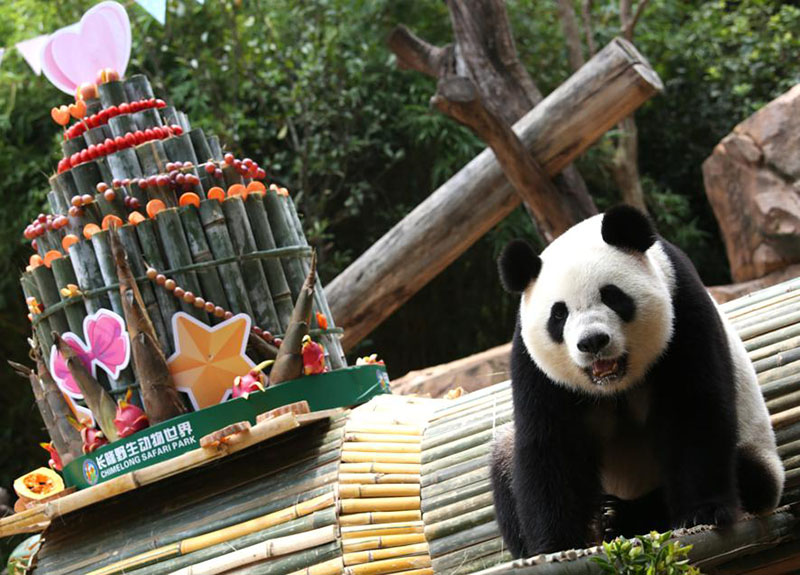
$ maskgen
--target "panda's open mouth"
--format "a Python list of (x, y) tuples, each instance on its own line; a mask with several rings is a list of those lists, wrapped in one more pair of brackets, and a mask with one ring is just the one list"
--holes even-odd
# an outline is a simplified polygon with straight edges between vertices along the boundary
[(627, 356), (624, 355), (617, 358), (599, 358), (592, 362), (591, 366), (586, 368), (587, 374), (595, 385), (603, 386), (607, 385), (620, 378), (625, 374), (627, 363)]

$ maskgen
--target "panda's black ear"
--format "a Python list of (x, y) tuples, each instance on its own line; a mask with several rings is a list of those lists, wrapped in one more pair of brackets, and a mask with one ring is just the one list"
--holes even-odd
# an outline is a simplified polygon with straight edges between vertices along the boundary
[(504, 249), (498, 259), (498, 265), (501, 282), (505, 290), (514, 293), (520, 293), (524, 291), (532, 280), (538, 277), (542, 264), (541, 260), (527, 242), (518, 239), (510, 242)]
[(656, 239), (656, 234), (649, 219), (641, 212), (635, 208), (627, 205), (619, 205), (610, 209), (604, 214), (602, 222), (602, 239), (610, 245), (621, 249), (635, 251), (643, 253), (652, 246)]

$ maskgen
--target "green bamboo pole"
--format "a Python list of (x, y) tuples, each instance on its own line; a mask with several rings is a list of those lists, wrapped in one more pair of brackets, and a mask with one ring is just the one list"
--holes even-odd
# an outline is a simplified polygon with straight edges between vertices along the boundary
[(281, 558), (248, 567), (244, 570), (231, 571), (230, 575), (271, 575), (285, 575), (293, 572), (339, 556), (341, 555), (340, 545), (338, 541), (330, 543)]
[(485, 541), (468, 546), (458, 551), (433, 559), (432, 564), (436, 573), (469, 573), (469, 571), (460, 569), (461, 566), (481, 558), (489, 558), (486, 556), (494, 556), (492, 559), (496, 561), (497, 555), (505, 549), (501, 538), (496, 537)]
[(84, 131), (83, 137), (86, 143), (90, 145), (96, 145), (104, 142), (106, 138), (110, 137), (110, 132), (105, 125), (101, 125), (94, 128), (91, 128), (85, 132)]
[[(201, 221), (205, 231), (209, 246), (215, 259), (221, 259), (231, 257), (235, 255), (233, 244), (226, 225), (226, 220), (220, 203), (214, 200), (205, 200), (200, 203), (199, 210)], [(235, 314), (244, 313), (253, 318), (253, 311), (251, 307), (240, 263), (228, 263), (218, 265), (218, 271), (225, 280), (223, 286), (231, 312)]]
[(154, 94), (149, 80), (145, 74), (135, 74), (125, 79), (124, 84), (125, 91), (128, 99), (130, 102), (146, 99), (150, 99), (154, 97)]
[[(280, 197), (279, 199), (284, 208), (290, 229), (294, 229), (293, 241), (300, 245), (309, 246), (302, 228), (302, 224), (297, 213), (294, 201), (289, 197)], [(339, 369), (347, 366), (346, 358), (338, 336), (334, 335), (321, 336), (322, 342), (328, 346), (330, 362), (333, 369)], [(317, 309), (325, 315), (330, 328), (335, 328), (335, 322), (324, 293), (324, 286), (318, 277), (318, 288), (315, 293), (315, 302)], [(316, 317), (312, 317), (312, 327), (318, 328)], [(300, 260), (305, 264), (305, 260)]]
[(462, 498), (446, 505), (440, 507), (436, 509), (424, 512), (423, 517), (426, 524), (434, 525), (442, 522), (454, 517), (458, 517), (466, 515), (471, 512), (487, 507), (491, 507), (493, 503), (491, 488), (488, 481), (484, 484), (473, 484), (471, 489), (463, 491)]
[(768, 370), (758, 374), (758, 380), (761, 385), (763, 385), (783, 379), (783, 378), (797, 374), (800, 367), (800, 360), (797, 360), (789, 364)]
[(423, 497), (422, 502), (422, 510), (425, 515), (425, 520), (433, 522), (437, 520), (435, 514), (429, 518), (428, 514), (445, 509), (450, 509), (450, 505), (481, 495), (489, 493), (489, 501), (491, 504), (491, 484), (488, 478), (487, 479), (469, 484), (457, 491), (451, 491), (434, 498)]
[(493, 505), (479, 510), (432, 525), (425, 525), (425, 535), (429, 542), (430, 553), (432, 558), (438, 557), (462, 548), (468, 545), (484, 541), (500, 535), (495, 520), (495, 511)]
[[(56, 284), (59, 289), (59, 294), (62, 300), (70, 299), (70, 296), (65, 296), (60, 293), (60, 289), (65, 287), (69, 284), (78, 285), (78, 281), (71, 264), (69, 256), (56, 259), (51, 263), (51, 267)], [(87, 314), (83, 301), (77, 301), (73, 303), (65, 306), (64, 311), (70, 331), (77, 334), (82, 334), (83, 328), (83, 321)]]
[(128, 133), (133, 133), (138, 129), (132, 115), (133, 114), (122, 114), (109, 119), (108, 124), (112, 134), (115, 137), (123, 137)]
[(166, 166), (168, 159), (163, 144), (160, 140), (154, 140), (136, 146), (135, 150), (144, 174), (148, 176), (166, 173)]
[(88, 194), (94, 196), (96, 193), (96, 187), (99, 182), (103, 181), (99, 166), (96, 160), (85, 162), (73, 167), (70, 171), (73, 176), (74, 181), (78, 191), (81, 195)]
[(117, 106), (128, 101), (123, 82), (121, 81), (110, 81), (98, 85), (98, 91), (101, 104), (103, 108), (107, 108), (111, 106)]
[[(148, 219), (139, 223), (135, 228), (139, 241), (143, 258), (146, 263), (158, 270), (166, 270), (168, 266), (165, 262), (156, 228), (155, 220)], [(153, 286), (154, 291), (164, 323), (165, 327), (170, 335), (170, 350), (174, 351), (172, 340), (172, 316), (180, 310), (180, 305), (174, 296), (161, 287)]]
[(424, 487), (422, 491), (423, 497), (423, 503), (430, 501), (435, 501), (442, 497), (446, 496), (451, 492), (456, 493), (460, 490), (466, 488), (474, 483), (489, 479), (489, 468), (482, 469), (477, 469), (468, 473), (438, 483), (430, 484)]
[(76, 138), (62, 140), (61, 144), (62, 154), (65, 157), (69, 157), (75, 153), (77, 153), (81, 151), (87, 147), (84, 139), (79, 137), (74, 137)]
[(424, 464), (433, 462), (455, 452), (458, 452), (479, 446), (491, 442), (494, 437), (495, 428), (489, 426), (494, 425), (498, 426), (513, 420), (513, 410), (506, 410), (495, 418), (487, 418), (486, 423), (489, 428), (472, 434), (456, 438), (449, 442), (441, 444), (431, 448), (427, 448), (423, 445), (422, 463)]
[(795, 347), (795, 348), (787, 350), (753, 362), (753, 365), (757, 373), (783, 366), (795, 361), (800, 360), (800, 347)]
[(423, 488), (436, 483), (445, 481), (452, 478), (475, 470), (480, 468), (485, 467), (489, 464), (489, 460), (488, 455), (476, 458), (433, 472), (422, 474), (421, 483)]
[(163, 122), (157, 109), (152, 108), (148, 108), (132, 114), (135, 123), (139, 130), (143, 131), (147, 129), (163, 126)]
[(191, 138), (189, 134), (184, 133), (179, 136), (174, 136), (164, 140), (164, 148), (168, 158), (172, 161), (191, 162), (193, 166), (198, 164), (198, 158), (195, 152)]
[(490, 554), (462, 564), (451, 574), (456, 575), (475, 574), (484, 569), (490, 568), (501, 563), (512, 561), (513, 557), (507, 549), (499, 553)]
[[(170, 269), (178, 269), (193, 264), (190, 248), (182, 227), (180, 218), (176, 208), (168, 208), (158, 213), (155, 218), (167, 261)], [(187, 272), (177, 272), (172, 275), (179, 286), (199, 297), (203, 296), (196, 272), (191, 271)], [(183, 310), (202, 322), (209, 323), (208, 316), (205, 310), (182, 300), (181, 305)]]
[[(270, 227), (278, 247), (288, 247), (296, 245), (293, 241), (291, 231), (277, 193), (269, 190), (264, 196), (265, 205)], [(286, 279), (292, 294), (292, 298), (296, 300), (306, 276), (302, 263), (298, 258), (290, 257), (281, 259)]]
[(762, 395), (767, 399), (774, 398), (800, 389), (800, 382), (796, 376), (791, 375), (784, 378), (762, 385), (761, 388)]
[[(173, 342), (170, 310), (165, 310), (169, 315), (165, 317), (155, 292), (156, 286), (151, 285), (150, 280), (143, 280), (138, 282), (138, 287), (148, 314), (153, 324), (160, 345), (166, 355), (172, 354), (173, 348)], [(119, 237), (127, 255), (130, 266), (135, 277), (140, 278), (145, 277), (146, 271), (146, 266), (140, 250), (136, 228), (131, 225), (125, 225), (118, 229)], [(174, 298), (164, 290), (159, 291), (164, 291), (164, 295), (172, 304)]]
[(213, 134), (207, 137), (207, 141), (210, 149), (212, 153), (212, 158), (216, 161), (222, 161), (223, 157), (222, 148), (220, 144), (219, 137)]
[[(262, 266), (257, 260), (248, 260), (240, 262), (251, 307), (254, 313), (254, 319), (261, 328), (275, 332), (279, 323), (277, 314)], [(247, 216), (242, 199), (238, 197), (230, 197), (222, 203), (223, 210), (234, 251), (239, 256), (257, 251), (254, 237)]]
[[(34, 338), (39, 344), (47, 364), (49, 364), (50, 353), (53, 343), (51, 332), (47, 320), (36, 322), (37, 315), (31, 312), (34, 322), (33, 332)], [(27, 304), (28, 298), (35, 298), (40, 305), (42, 301), (38, 288), (31, 272), (25, 271), (20, 278), (20, 283)]]
[[(60, 303), (61, 299), (60, 294), (51, 270), (44, 265), (40, 265), (32, 270), (32, 276), (37, 286), (41, 298), (39, 301), (43, 304), (45, 309)], [(50, 330), (62, 334), (70, 330), (65, 313), (62, 310), (49, 315), (47, 322)]]
[[(96, 260), (100, 269), (103, 281), (103, 285), (112, 285), (118, 282), (114, 260), (109, 242), (107, 230), (102, 230), (95, 233), (90, 240), (95, 253)], [(111, 309), (121, 317), (124, 317), (122, 305), (119, 293), (115, 290), (111, 290), (108, 294), (111, 302)]]
[[(273, 301), (278, 316), (279, 324), (275, 329), (285, 332), (289, 325), (293, 309), (292, 295), (280, 262), (277, 258), (265, 258), (262, 263)], [(271, 250), (277, 248), (269, 223), (261, 194), (254, 193), (249, 195), (245, 202), (245, 206), (258, 250)]]
[[(195, 206), (191, 205), (178, 209), (194, 264), (199, 263), (213, 261), (214, 257), (208, 244), (198, 210)], [(217, 268), (211, 267), (196, 272), (204, 298), (227, 310), (229, 306)]]
[(765, 346), (755, 350), (752, 350), (749, 354), (751, 361), (756, 362), (768, 358), (768, 357), (800, 347), (800, 337), (795, 337), (793, 338), (789, 338), (771, 345)]
[[(105, 283), (92, 246), (88, 241), (81, 240), (69, 248), (71, 262), (80, 287), (84, 290), (92, 290), (105, 287)], [(88, 313), (94, 313), (102, 308), (111, 309), (111, 304), (107, 292), (103, 292), (84, 299)]]
[(213, 154), (209, 146), (203, 130), (202, 128), (194, 128), (189, 133), (196, 157), (201, 164), (213, 159)]
[[(125, 148), (107, 156), (107, 161), (113, 177), (120, 180), (129, 179), (140, 179), (143, 175), (136, 152), (131, 148)], [(143, 198), (137, 198), (141, 202)]]
[(778, 447), (778, 453), (781, 458), (785, 458), (796, 455), (800, 454), (800, 440), (789, 442), (783, 445)]
[(491, 450), (491, 444), (483, 444), (460, 452), (456, 452), (442, 457), (441, 459), (432, 461), (422, 465), (422, 474), (425, 475), (457, 465), (465, 462), (474, 459), (487, 455)]

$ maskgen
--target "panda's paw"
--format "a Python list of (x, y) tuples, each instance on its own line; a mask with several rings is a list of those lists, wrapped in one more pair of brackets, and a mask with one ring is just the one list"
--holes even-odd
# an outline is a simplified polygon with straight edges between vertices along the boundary
[(738, 515), (737, 506), (730, 504), (715, 502), (709, 502), (697, 506), (685, 516), (681, 524), (684, 527), (692, 527), (698, 525), (705, 525), (728, 526), (732, 524), (736, 521)]

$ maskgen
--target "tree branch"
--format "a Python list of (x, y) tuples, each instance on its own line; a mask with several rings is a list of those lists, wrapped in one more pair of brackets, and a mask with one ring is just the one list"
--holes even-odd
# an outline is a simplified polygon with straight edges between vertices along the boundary
[(597, 51), (596, 45), (594, 41), (591, 18), (591, 12), (593, 4), (593, 0), (585, 0), (582, 4), (582, 16), (585, 38), (586, 36), (586, 42), (590, 57), (593, 57)]
[(583, 55), (578, 24), (574, 8), (571, 0), (557, 0), (559, 13), (559, 17), (567, 46), (569, 63), (573, 72), (580, 68), (585, 62)]
[(633, 36), (635, 28), (643, 12), (647, 5), (649, 0), (640, 0), (637, 6), (636, 11), (630, 23), (630, 36), (624, 36), (630, 41), (632, 41)]
[(417, 71), (434, 78), (438, 78), (441, 67), (446, 60), (452, 57), (452, 46), (439, 47), (428, 43), (417, 36), (401, 23), (392, 31), (387, 41), (389, 47), (396, 56), (398, 61), (398, 66), (402, 69), (409, 69)]

